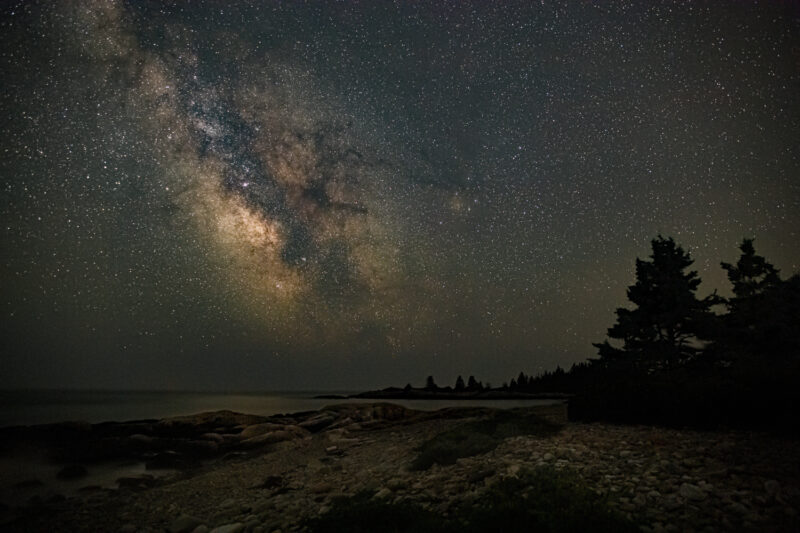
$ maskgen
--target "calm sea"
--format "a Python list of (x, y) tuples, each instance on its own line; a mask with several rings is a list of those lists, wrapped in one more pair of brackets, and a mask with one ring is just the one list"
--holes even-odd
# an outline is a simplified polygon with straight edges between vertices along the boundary
[[(287, 413), (316, 410), (328, 405), (344, 402), (372, 402), (376, 400), (343, 400), (315, 399), (316, 395), (332, 393), (318, 391), (302, 392), (228, 393), (114, 391), (48, 391), (0, 391), (0, 427), (15, 425), (29, 425), (78, 420), (93, 423), (108, 421), (121, 421), (151, 419), (193, 414), (205, 411), (226, 410), (266, 416)], [(420, 410), (432, 410), (453, 406), (486, 406), (504, 408), (538, 405), (554, 403), (549, 400), (392, 400), (393, 403)], [(347, 394), (347, 392), (335, 392), (335, 394)]]

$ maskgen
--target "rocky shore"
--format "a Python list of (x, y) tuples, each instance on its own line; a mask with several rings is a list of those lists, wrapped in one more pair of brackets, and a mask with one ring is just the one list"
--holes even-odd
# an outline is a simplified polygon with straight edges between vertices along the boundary
[[(314, 412), (265, 418), (222, 412), (162, 420), (110, 425), (80, 425), (0, 430), (4, 465), (23, 451), (42, 446), (67, 474), (90, 481), (94, 470), (113, 461), (146, 462), (147, 473), (117, 480), (114, 487), (90, 487), (72, 494), (37, 495), (22, 504), (2, 503), (0, 528), (10, 531), (159, 531), (208, 533), (299, 531), (307, 519), (326, 513), (336, 498), (370, 490), (375, 498), (389, 502), (411, 502), (444, 515), (479, 498), (496, 481), (541, 467), (572, 470), (586, 486), (606, 497), (610, 506), (639, 524), (643, 531), (797, 531), (800, 500), (800, 442), (758, 434), (741, 432), (703, 432), (646, 427), (567, 423), (555, 436), (541, 437), (526, 435), (506, 438), (493, 451), (422, 471), (408, 470), (420, 444), (441, 432), (474, 419), (491, 415), (490, 408), (456, 408), (433, 412), (419, 412), (388, 404), (349, 404)], [(23, 492), (40, 480), (19, 480), (3, 494)], [(564, 412), (551, 406), (540, 413), (557, 420)]]

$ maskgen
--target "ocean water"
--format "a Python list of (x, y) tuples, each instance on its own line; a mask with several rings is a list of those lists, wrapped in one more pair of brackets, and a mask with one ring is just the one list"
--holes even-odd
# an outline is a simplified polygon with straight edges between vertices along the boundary
[[(19, 425), (30, 425), (69, 421), (86, 421), (91, 423), (151, 419), (193, 414), (206, 411), (225, 410), (266, 416), (320, 409), (327, 405), (345, 402), (373, 402), (377, 400), (342, 400), (318, 399), (313, 397), (322, 394), (348, 394), (352, 392), (309, 391), (298, 392), (232, 393), (183, 392), (38, 390), (34, 391), (0, 391), (0, 427)], [(550, 404), (552, 400), (517, 400), (394, 400), (390, 402), (421, 410), (432, 410), (453, 406), (486, 406), (502, 408)]]

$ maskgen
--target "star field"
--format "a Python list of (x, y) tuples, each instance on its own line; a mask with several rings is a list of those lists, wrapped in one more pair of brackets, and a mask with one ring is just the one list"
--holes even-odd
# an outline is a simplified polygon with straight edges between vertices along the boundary
[(648, 254), (649, 240), (659, 233), (672, 236), (693, 254), (702, 279), (701, 293), (730, 291), (719, 261), (734, 259), (742, 237), (755, 237), (757, 249), (787, 275), (800, 269), (800, 17), (791, 3), (617, 2), (595, 5), (554, 2), (302, 3), (10, 2), (2, 7), (1, 79), (2, 291), (3, 386), (255, 389), (369, 387), (418, 381), (433, 373), (441, 383), (469, 373), (497, 383), (520, 371), (535, 372), (591, 358), (633, 278), (634, 259)]

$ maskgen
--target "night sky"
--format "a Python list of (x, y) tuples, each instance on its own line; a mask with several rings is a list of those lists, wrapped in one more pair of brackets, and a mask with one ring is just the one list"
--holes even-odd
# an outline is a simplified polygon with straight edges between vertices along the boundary
[(720, 260), (735, 261), (742, 237), (755, 237), (755, 248), (787, 276), (800, 269), (800, 10), (791, 2), (483, 2), (151, 2), (3, 2), (0, 30), (1, 315), (0, 387), (74, 387), (201, 390), (346, 389), (422, 383), (431, 373), (441, 385), (470, 374), (496, 385), (516, 375), (570, 365), (593, 356), (634, 278), (634, 258), (648, 255), (649, 241), (661, 232), (691, 251), (703, 281), (699, 294), (730, 292)]

